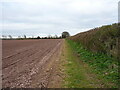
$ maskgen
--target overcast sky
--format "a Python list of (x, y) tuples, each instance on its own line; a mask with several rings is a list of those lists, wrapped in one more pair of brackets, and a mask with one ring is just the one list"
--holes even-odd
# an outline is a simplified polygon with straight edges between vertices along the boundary
[(63, 31), (67, 31), (72, 35), (74, 35), (80, 32), (82, 32), (90, 29), (91, 28), (99, 27), (100, 26), (115, 23), (119, 22), (118, 21), (118, 1), (120, 0), (1, 0), (0, 3), (0, 10), (2, 11), (0, 15), (0, 28), (2, 29), (3, 33), (4, 34), (8, 35), (10, 34), (14, 36), (23, 35), (25, 34), (29, 36), (34, 36), (38, 35), (42, 36), (49, 35), (56, 35), (54, 34), (60, 35)]

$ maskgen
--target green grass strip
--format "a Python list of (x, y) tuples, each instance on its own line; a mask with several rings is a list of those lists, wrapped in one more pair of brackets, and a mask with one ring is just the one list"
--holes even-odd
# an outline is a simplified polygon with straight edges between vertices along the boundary
[[(92, 68), (92, 72), (93, 72), (102, 80), (104, 81), (102, 82), (106, 84), (106, 87), (118, 88), (119, 84), (118, 80), (119, 80), (120, 76), (119, 78), (118, 71), (118, 61), (111, 57), (107, 55), (100, 53), (94, 53), (87, 50), (79, 43), (73, 42), (75, 41), (67, 40), (66, 40), (69, 45), (73, 52), (74, 51), (79, 56), (80, 60), (81, 60), (86, 63)], [(69, 75), (69, 76), (68, 80), (65, 80), (69, 82), (70, 80), (70, 84), (68, 84), (68, 87), (82, 87), (80, 86), (84, 87), (85, 86), (86, 88), (86, 84), (89, 86), (87, 87), (91, 87), (95, 86), (93, 85), (88, 84), (90, 82), (86, 82), (84, 78), (85, 78), (84, 75), (81, 75), (85, 72), (84, 71), (80, 65), (78, 65), (78, 63), (74, 61), (75, 59), (75, 57), (71, 55), (70, 54), (69, 52), (68, 62), (68, 65), (67, 65), (69, 68), (67, 72)], [(83, 83), (82, 81), (83, 79)]]

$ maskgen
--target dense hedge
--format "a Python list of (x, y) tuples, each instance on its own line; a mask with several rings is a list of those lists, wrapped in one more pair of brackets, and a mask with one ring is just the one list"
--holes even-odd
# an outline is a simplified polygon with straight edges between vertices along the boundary
[[(107, 53), (109, 54), (111, 49), (117, 50), (118, 49), (117, 46), (118, 46), (117, 44), (117, 40), (120, 36), (120, 31), (118, 27), (118, 24), (114, 23), (116, 24), (108, 25), (104, 26), (90, 30), (86, 32), (80, 33), (74, 36), (70, 37), (70, 39), (75, 40), (73, 41), (79, 42), (83, 45), (84, 45), (85, 48), (94, 52)], [(116, 50), (115, 52), (117, 52)]]

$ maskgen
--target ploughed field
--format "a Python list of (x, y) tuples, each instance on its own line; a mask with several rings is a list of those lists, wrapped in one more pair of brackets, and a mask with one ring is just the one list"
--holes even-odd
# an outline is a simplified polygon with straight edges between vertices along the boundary
[[(14, 88), (14, 87), (19, 88), (33, 88), (50, 87), (54, 87), (53, 84), (61, 82), (59, 81), (59, 77), (56, 75), (58, 74), (56, 71), (57, 68), (59, 63), (59, 57), (61, 52), (61, 48), (63, 41), (62, 39), (42, 39), (40, 40), (3, 40), (2, 43), (2, 75), (2, 84), (3, 88), (9, 87)], [(59, 85), (54, 86), (57, 87), (59, 87)]]

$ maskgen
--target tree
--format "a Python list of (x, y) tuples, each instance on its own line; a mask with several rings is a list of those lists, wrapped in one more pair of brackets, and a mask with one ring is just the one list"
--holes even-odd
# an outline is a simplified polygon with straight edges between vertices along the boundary
[(58, 37), (56, 34), (55, 36), (56, 40)]
[(24, 39), (26, 39), (26, 35), (24, 35)]
[(7, 37), (4, 35), (2, 35), (2, 38), (5, 39)]
[(65, 31), (65, 32), (62, 33), (62, 38), (66, 38), (70, 36), (70, 34), (69, 33)]
[(38, 36), (37, 39), (40, 39), (40, 36)]
[(12, 39), (12, 36), (10, 35), (7, 36), (11, 39)]

